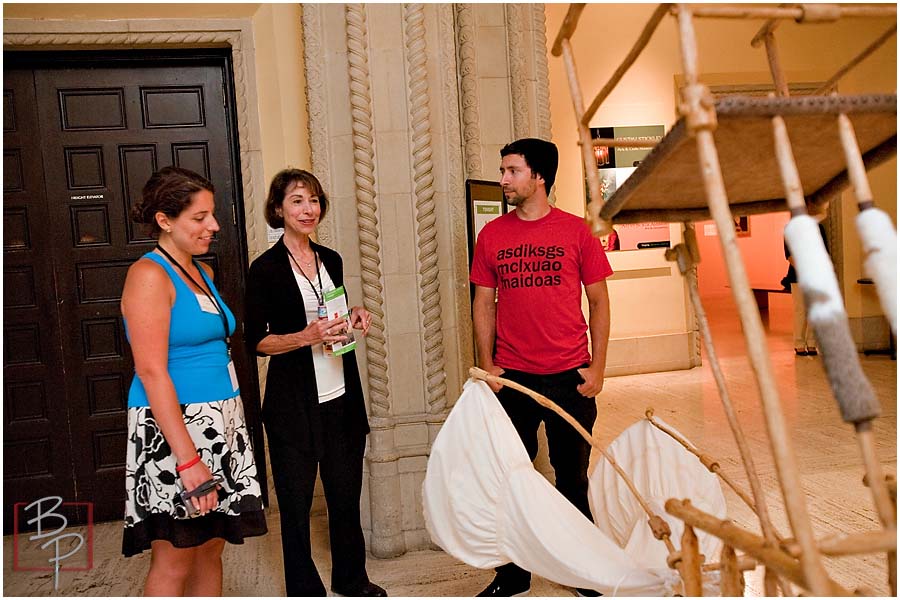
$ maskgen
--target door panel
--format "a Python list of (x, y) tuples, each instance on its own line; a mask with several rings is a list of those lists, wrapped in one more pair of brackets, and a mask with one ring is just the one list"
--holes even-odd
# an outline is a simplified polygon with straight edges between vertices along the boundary
[[(241, 316), (246, 258), (242, 234), (232, 217), (239, 205), (234, 152), (228, 111), (224, 59), (186, 61), (114, 60), (111, 66), (85, 68), (84, 64), (34, 68), (34, 86), (42, 156), (35, 162), (43, 164), (46, 218), (56, 284), (52, 294), (56, 299), (60, 335), (56, 341), (65, 374), (59, 395), (64, 396), (70, 430), (76, 501), (93, 501), (96, 520), (121, 519), (124, 506), (124, 474), (127, 391), (134, 373), (119, 307), (120, 296), (128, 267), (156, 244), (143, 228), (132, 223), (129, 216), (147, 179), (157, 169), (174, 163), (205, 175), (216, 187), (216, 216), (222, 228), (209, 254), (201, 258), (214, 267), (216, 284), (234, 313)], [(242, 344), (235, 344), (235, 361), (249, 418), (258, 413), (256, 363), (244, 354)], [(25, 324), (15, 320), (21, 345), (34, 344)], [(261, 427), (252, 423), (258, 455), (262, 456)], [(14, 278), (26, 278), (26, 274), (5, 273), (6, 286)]]
[(13, 504), (51, 495), (73, 498), (75, 492), (66, 408), (66, 399), (59, 322), (53, 278), (52, 228), (50, 224), (44, 191), (33, 76), (30, 71), (4, 73), (4, 177), (3, 198), (4, 220), (3, 239), (4, 301), (3, 306), (4, 412), (4, 531), (11, 531)]

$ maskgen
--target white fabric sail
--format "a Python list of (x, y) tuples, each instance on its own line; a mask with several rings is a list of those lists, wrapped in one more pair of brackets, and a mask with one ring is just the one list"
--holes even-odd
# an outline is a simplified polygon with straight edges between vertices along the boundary
[[(485, 569), (512, 562), (544, 578), (568, 586), (596, 589), (606, 595), (649, 596), (672, 596), (679, 581), (678, 573), (666, 566), (666, 547), (650, 534), (646, 516), (634, 500), (625, 496), (621, 486), (609, 480), (610, 467), (603, 458), (591, 476), (591, 509), (602, 514), (596, 525), (586, 518), (534, 469), (512, 423), (489, 387), (482, 381), (469, 380), (433, 445), (422, 490), (425, 521), (432, 540), (451, 555), (472, 566)], [(630, 427), (608, 448), (618, 463), (636, 470), (635, 484), (677, 532), (681, 523), (659, 508), (669, 497), (690, 498), (697, 507), (724, 518), (725, 502), (717, 478), (706, 470), (694, 456), (644, 420)], [(702, 553), (718, 558), (719, 540), (698, 531)], [(673, 534), (673, 542), (678, 548), (680, 539)]]

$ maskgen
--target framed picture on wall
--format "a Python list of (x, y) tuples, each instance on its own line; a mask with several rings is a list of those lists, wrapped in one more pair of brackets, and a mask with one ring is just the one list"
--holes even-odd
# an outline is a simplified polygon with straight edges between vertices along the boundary
[(465, 181), (466, 189), (467, 223), (468, 235), (468, 253), (470, 264), (473, 257), (475, 243), (481, 230), (487, 223), (505, 213), (507, 209), (507, 204), (500, 185), (497, 181), (471, 180)]
[[(593, 150), (600, 181), (600, 189), (603, 201), (608, 201), (616, 191), (636, 169), (641, 161), (664, 136), (666, 128), (662, 125), (638, 126), (590, 127), (591, 136), (594, 141)], [(613, 233), (600, 240), (606, 251), (643, 249), (647, 248), (668, 247), (670, 243), (669, 228), (667, 223), (642, 223), (616, 226)], [(629, 147), (613, 147), (602, 145), (601, 141), (606, 139), (627, 140), (641, 144)], [(587, 179), (585, 175), (585, 197), (589, 198)]]
[[(468, 256), (470, 268), (473, 259), (475, 244), (479, 233), (487, 223), (507, 212), (507, 204), (499, 182), (482, 180), (470, 180), (465, 181), (466, 192), (467, 227), (468, 235)], [(474, 299), (474, 285), (470, 285), (470, 297)]]
[(735, 225), (735, 232), (737, 237), (750, 237), (750, 225), (749, 216), (742, 216), (732, 217)]

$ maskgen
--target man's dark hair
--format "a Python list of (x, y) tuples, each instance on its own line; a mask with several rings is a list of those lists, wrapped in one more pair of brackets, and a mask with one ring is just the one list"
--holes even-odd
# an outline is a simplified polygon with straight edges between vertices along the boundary
[(503, 147), (500, 152), (501, 158), (514, 153), (522, 155), (526, 163), (534, 174), (540, 174), (545, 182), (545, 191), (548, 196), (555, 181), (558, 165), (559, 156), (557, 147), (551, 142), (535, 138), (523, 138), (510, 143)]

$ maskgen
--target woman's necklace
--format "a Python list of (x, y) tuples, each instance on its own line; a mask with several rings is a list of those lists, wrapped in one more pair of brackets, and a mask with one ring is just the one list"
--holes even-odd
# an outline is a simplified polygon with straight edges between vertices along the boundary
[[(318, 255), (313, 249), (313, 259), (316, 263), (315, 272), (315, 276), (318, 280), (319, 290), (317, 290), (311, 279), (304, 271), (300, 264), (296, 259), (290, 249), (285, 245), (290, 259), (294, 261), (303, 276), (309, 284), (317, 300), (317, 314), (319, 319), (323, 319), (327, 318), (327, 311), (324, 299), (324, 293), (319, 266)], [(312, 268), (312, 261), (306, 264), (308, 268)]]
[[(317, 257), (315, 251), (310, 249), (313, 256), (307, 259), (302, 249), (298, 250), (297, 255), (300, 259), (299, 262), (292, 251), (288, 247), (288, 252), (294, 263), (299, 267), (301, 264), (307, 268), (311, 268), (313, 264)], [(285, 245), (287, 249), (287, 244), (285, 244)]]

